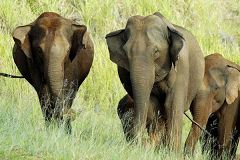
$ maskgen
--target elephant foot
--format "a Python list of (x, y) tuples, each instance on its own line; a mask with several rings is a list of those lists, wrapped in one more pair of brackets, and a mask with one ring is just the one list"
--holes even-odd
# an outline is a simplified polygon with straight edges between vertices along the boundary
[(54, 116), (50, 118), (51, 117), (45, 117), (45, 123), (47, 130), (50, 126), (55, 127), (62, 128), (62, 126), (67, 134), (71, 134), (72, 132), (71, 120), (72, 121), (74, 121), (76, 118), (76, 113), (73, 109), (69, 109), (67, 110), (66, 110), (62, 112), (62, 116), (54, 115)]

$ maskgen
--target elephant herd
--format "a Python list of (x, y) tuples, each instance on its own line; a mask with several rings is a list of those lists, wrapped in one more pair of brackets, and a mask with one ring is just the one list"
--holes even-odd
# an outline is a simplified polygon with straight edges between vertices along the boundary
[[(181, 149), (183, 118), (185, 112), (190, 110), (193, 118), (192, 126), (186, 141), (184, 149), (184, 154), (193, 154), (197, 141), (201, 138), (203, 152), (209, 147), (212, 157), (220, 157), (227, 156), (234, 159), (239, 138), (240, 102), (239, 96), (240, 86), (240, 66), (224, 58), (217, 53), (204, 57), (198, 42), (192, 33), (184, 28), (173, 24), (157, 11), (154, 15), (144, 16), (132, 16), (128, 20), (125, 28), (107, 34), (106, 39), (111, 61), (117, 64), (119, 78), (127, 94), (119, 102), (117, 110), (124, 132), (127, 141), (141, 143), (145, 140), (143, 136), (145, 129), (149, 136), (150, 142), (156, 146), (165, 145), (171, 150), (177, 151)], [(32, 85), (37, 92), (44, 118), (47, 126), (53, 122), (64, 126), (66, 132), (70, 134), (72, 130), (71, 123), (73, 119), (74, 112), (71, 108), (73, 101), (80, 86), (87, 76), (92, 65), (94, 54), (94, 46), (86, 26), (69, 19), (64, 18), (54, 12), (44, 12), (35, 21), (27, 25), (17, 27), (12, 34), (15, 44), (13, 48), (13, 59), (23, 77)]]

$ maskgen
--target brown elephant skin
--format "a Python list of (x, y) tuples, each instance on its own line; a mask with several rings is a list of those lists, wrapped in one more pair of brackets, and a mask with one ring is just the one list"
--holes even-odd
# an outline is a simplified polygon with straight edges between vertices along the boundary
[(57, 14), (52, 12), (44, 12), (35, 21), (27, 25), (17, 27), (12, 34), (15, 44), (13, 50), (13, 57), (16, 65), (21, 73), (25, 78), (34, 88), (37, 92), (43, 114), (47, 125), (52, 121), (56, 121), (59, 125), (64, 121), (66, 132), (71, 133), (70, 117), (63, 121), (63, 115), (74, 111), (71, 108), (72, 103), (80, 86), (89, 73), (92, 64), (94, 53), (93, 43), (85, 25), (80, 25), (69, 19), (64, 18)]
[[(219, 54), (216, 53), (205, 57), (205, 72), (204, 79), (202, 85), (195, 98), (191, 106), (190, 110), (193, 116), (193, 120), (203, 127), (205, 127), (208, 121), (207, 130), (211, 133), (217, 138), (217, 147), (218, 157), (226, 153), (229, 157), (233, 147), (235, 147), (231, 145), (237, 142), (231, 142), (233, 135), (233, 131), (237, 126), (239, 114), (239, 106), (240, 72), (240, 66), (224, 58)], [(191, 152), (192, 153), (194, 152), (195, 146), (201, 134), (200, 128), (193, 124), (185, 144), (185, 152), (187, 153)], [(211, 131), (210, 124), (216, 121), (217, 125), (217, 127)], [(213, 114), (214, 117), (208, 122), (209, 117)], [(215, 148), (216, 148), (216, 145), (213, 147), (213, 143), (211, 148)]]

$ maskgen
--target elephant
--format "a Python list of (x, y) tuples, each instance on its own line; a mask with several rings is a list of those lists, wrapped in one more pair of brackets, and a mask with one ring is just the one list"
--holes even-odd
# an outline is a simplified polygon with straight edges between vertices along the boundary
[[(152, 96), (150, 102), (150, 104), (147, 116), (146, 128), (149, 136), (150, 136), (150, 141), (154, 144), (159, 145), (160, 141), (162, 137), (159, 137), (159, 131), (163, 131), (165, 130), (164, 126), (165, 120), (166, 122), (165, 118), (162, 113), (163, 113), (162, 108), (160, 108), (161, 104), (156, 97)], [(135, 115), (134, 110), (134, 102), (132, 98), (127, 94), (120, 100), (118, 106), (117, 111), (119, 119), (120, 118), (122, 125), (123, 130), (127, 141), (130, 142), (133, 140), (132, 130), (133, 128), (133, 120)]]
[(164, 99), (164, 104), (159, 108), (163, 108), (166, 119), (166, 141), (171, 150), (179, 150), (180, 148), (182, 133), (182, 125), (183, 113), (189, 109), (190, 105), (200, 86), (204, 75), (204, 57), (200, 47), (196, 39), (191, 32), (179, 26), (171, 24), (161, 13), (157, 12), (152, 15), (146, 16), (141, 16), (137, 15), (129, 18), (125, 28), (117, 31), (112, 32), (106, 35), (106, 39), (111, 61), (117, 64), (119, 77), (125, 89), (134, 101), (134, 111), (135, 115), (133, 121), (133, 135), (136, 142), (141, 142), (146, 125), (147, 115), (152, 94), (159, 99)]
[[(238, 138), (233, 133), (234, 129), (237, 128), (238, 121), (239, 115), (240, 101), (239, 97), (240, 85), (240, 66), (226, 59), (221, 55), (217, 53), (205, 56), (205, 72), (203, 82), (190, 108), (190, 110), (193, 116), (193, 120), (203, 127), (208, 123), (207, 130), (218, 140), (215, 142), (211, 142), (212, 143), (210, 148), (217, 150), (219, 156), (226, 154), (230, 155), (231, 152), (234, 152), (232, 148), (232, 144), (237, 144)], [(189, 152), (193, 153), (197, 142), (201, 134), (201, 130), (193, 123), (186, 141), (185, 146), (185, 153)], [(235, 141), (231, 141), (231, 137), (235, 137)], [(209, 117), (210, 117), (210, 121), (208, 122)], [(211, 130), (214, 126), (215, 129)], [(205, 136), (205, 142), (207, 137)], [(215, 143), (218, 145), (213, 145)]]
[(16, 65), (22, 75), (33, 87), (37, 93), (40, 103), (42, 112), (47, 126), (52, 122), (56, 122), (57, 126), (64, 124), (65, 131), (70, 134), (72, 129), (71, 124), (71, 120), (73, 120), (75, 113), (71, 106), (78, 90), (80, 86), (87, 76), (92, 65), (94, 54), (94, 46), (86, 26), (78, 24), (72, 20), (62, 17), (58, 14), (53, 12), (44, 12), (33, 22), (27, 25), (19, 26), (13, 31), (12, 35), (15, 43), (13, 49), (13, 58)]

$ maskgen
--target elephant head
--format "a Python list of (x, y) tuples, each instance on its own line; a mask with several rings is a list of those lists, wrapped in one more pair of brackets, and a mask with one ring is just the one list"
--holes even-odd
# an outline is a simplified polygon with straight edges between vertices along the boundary
[(15, 42), (15, 46), (23, 53), (30, 62), (34, 63), (37, 68), (38, 73), (42, 80), (41, 79), (42, 84), (48, 86), (48, 90), (50, 91), (51, 99), (55, 103), (56, 99), (62, 95), (62, 91), (64, 80), (64, 67), (66, 61), (74, 61), (75, 57), (85, 45), (85, 34), (87, 29), (86, 26), (76, 24), (73, 20), (66, 19), (55, 13), (49, 12), (45, 12), (38, 17), (33, 23), (23, 26), (18, 27), (14, 30), (12, 35)]
[(132, 87), (133, 93), (133, 97), (135, 104), (136, 112), (135, 129), (137, 126), (136, 132), (139, 132), (141, 128), (145, 127), (147, 109), (148, 110), (150, 94), (152, 89), (155, 82), (163, 80), (167, 76), (171, 69), (173, 64), (174, 67), (178, 60), (179, 53), (182, 48), (184, 44), (184, 39), (181, 33), (178, 32), (171, 23), (166, 20), (160, 13), (154, 13), (154, 15), (146, 16), (147, 17), (139, 16), (134, 16), (129, 18), (126, 25), (125, 29), (124, 29), (107, 34), (106, 37), (108, 47), (110, 54), (110, 59), (119, 66), (124, 68), (130, 72), (130, 76)]
[[(225, 59), (219, 54), (213, 54), (205, 58), (206, 62), (206, 70), (208, 70), (207, 76), (204, 77), (208, 81), (213, 93), (212, 93), (217, 101), (222, 103), (226, 100), (227, 104), (232, 104), (235, 100), (235, 99), (239, 97), (238, 92), (239, 94), (240, 88), (240, 67), (232, 62), (229, 61)], [(210, 68), (208, 67), (211, 66)]]

